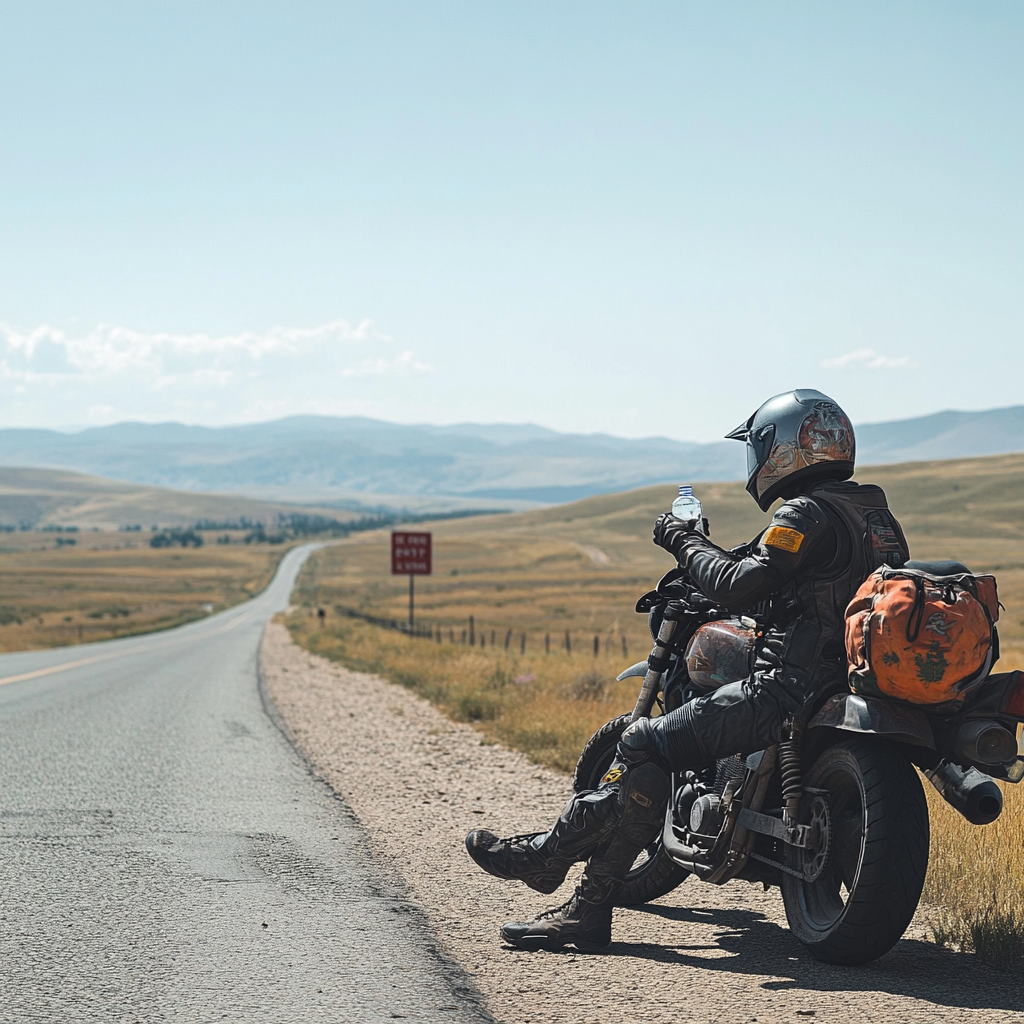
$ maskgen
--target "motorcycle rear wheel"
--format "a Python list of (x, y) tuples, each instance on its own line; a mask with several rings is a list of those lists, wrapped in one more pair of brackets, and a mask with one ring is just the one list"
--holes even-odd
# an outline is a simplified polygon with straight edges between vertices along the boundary
[[(663, 896), (677, 888), (689, 875), (688, 871), (675, 863), (665, 851), (659, 833), (640, 855), (627, 875), (622, 888), (616, 898), (616, 903), (623, 906), (643, 904)], [(583, 749), (574, 772), (573, 789), (577, 792), (596, 789), (614, 759), (617, 745), (622, 733), (630, 721), (630, 715), (626, 714), (610, 721), (594, 734)]]
[(818, 839), (806, 850), (786, 845), (786, 865), (805, 877), (782, 874), (782, 894), (791, 931), (817, 960), (850, 966), (872, 961), (888, 952), (903, 935), (917, 907), (927, 870), (930, 837), (927, 806), (920, 780), (904, 754), (892, 744), (854, 737), (825, 749), (805, 775), (801, 822), (811, 826)]

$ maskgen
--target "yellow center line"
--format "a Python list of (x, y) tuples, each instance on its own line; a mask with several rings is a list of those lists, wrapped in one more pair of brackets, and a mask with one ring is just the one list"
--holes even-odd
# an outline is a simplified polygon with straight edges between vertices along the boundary
[[(123, 657), (138, 653), (172, 646), (180, 642), (182, 638), (176, 638), (176, 640), (138, 645), (125, 650), (98, 655), (6, 677), (0, 678), (0, 685), (34, 679), (80, 667)], [(228, 631), (250, 616), (254, 610), (250, 609), (222, 626), (204, 635), (217, 635)]]
[(210, 635), (219, 635), (232, 629), (242, 621), (250, 616), (253, 610), (251, 609), (238, 616), (223, 626), (211, 631)]
[[(11, 676), (0, 678), (0, 685), (22, 681), (41, 677), (90, 664), (114, 659), (130, 652), (119, 652), (111, 654), (87, 658)], [(148, 645), (132, 649), (133, 651), (146, 650)]]

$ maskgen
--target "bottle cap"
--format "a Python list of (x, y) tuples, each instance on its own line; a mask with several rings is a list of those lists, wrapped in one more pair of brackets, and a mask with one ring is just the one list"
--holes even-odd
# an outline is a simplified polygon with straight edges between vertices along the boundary
[(679, 493), (678, 491), (680, 497), (686, 496), (687, 497), (692, 496), (693, 490), (691, 485), (680, 485), (679, 488)]

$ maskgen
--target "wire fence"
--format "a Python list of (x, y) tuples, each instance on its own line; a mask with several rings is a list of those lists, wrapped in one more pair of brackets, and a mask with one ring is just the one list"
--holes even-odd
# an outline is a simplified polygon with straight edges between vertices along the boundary
[[(629, 645), (625, 635), (620, 633), (617, 639), (611, 634), (574, 634), (569, 630), (555, 634), (548, 632), (541, 634), (520, 630), (513, 627), (498, 627), (479, 628), (473, 615), (469, 616), (464, 627), (444, 626), (419, 621), (412, 624), (402, 619), (377, 616), (340, 605), (333, 605), (336, 614), (363, 621), (378, 627), (395, 631), (411, 637), (435, 642), (486, 649), (500, 648), (507, 652), (517, 651), (521, 654), (538, 650), (542, 643), (545, 655), (563, 652), (568, 655), (590, 651), (593, 656), (620, 654), (624, 659), (629, 657)], [(325, 619), (324, 609), (317, 609), (322, 625)]]

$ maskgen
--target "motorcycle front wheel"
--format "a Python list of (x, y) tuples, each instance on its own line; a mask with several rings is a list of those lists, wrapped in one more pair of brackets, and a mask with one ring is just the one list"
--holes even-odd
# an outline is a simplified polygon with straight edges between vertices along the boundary
[[(616, 898), (616, 903), (623, 906), (643, 904), (663, 896), (677, 888), (689, 875), (688, 871), (675, 863), (668, 855), (658, 834), (639, 856), (625, 878), (623, 886)], [(596, 789), (615, 758), (616, 748), (622, 733), (631, 720), (627, 713), (610, 721), (594, 734), (583, 749), (577, 764), (573, 779), (573, 789), (577, 792)]]
[(801, 823), (810, 826), (811, 841), (806, 849), (786, 845), (785, 864), (795, 874), (783, 873), (781, 887), (790, 930), (815, 958), (829, 963), (851, 965), (869, 962), (887, 953), (903, 935), (918, 905), (927, 868), (930, 838), (927, 805), (919, 778), (905, 755), (895, 745), (865, 738), (852, 738), (825, 749), (805, 774)]

